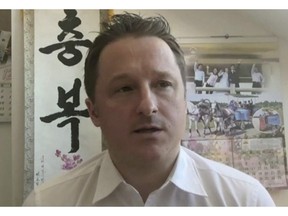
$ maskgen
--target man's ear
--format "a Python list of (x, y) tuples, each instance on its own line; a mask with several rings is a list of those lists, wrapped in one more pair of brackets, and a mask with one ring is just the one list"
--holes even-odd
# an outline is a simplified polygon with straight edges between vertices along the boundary
[(95, 126), (98, 127), (100, 126), (100, 122), (97, 109), (96, 108), (93, 102), (88, 98), (85, 101), (86, 105), (88, 109), (89, 114), (92, 121)]

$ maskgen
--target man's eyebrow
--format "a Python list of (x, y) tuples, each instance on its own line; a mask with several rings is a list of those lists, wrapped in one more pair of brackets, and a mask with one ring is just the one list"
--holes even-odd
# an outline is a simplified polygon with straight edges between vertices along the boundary
[(129, 80), (133, 79), (133, 78), (130, 74), (124, 73), (120, 73), (122, 74), (118, 74), (114, 76), (110, 79), (109, 83), (113, 83), (118, 81)]
[[(134, 78), (138, 76), (137, 75), (132, 73), (120, 73), (122, 74), (117, 74), (110, 79), (109, 82), (110, 84), (113, 83), (120, 81), (124, 81), (136, 79)], [(154, 74), (154, 78), (167, 79), (176, 80), (176, 79), (172, 74), (167, 71), (153, 70)]]
[(154, 70), (155, 74), (155, 76), (162, 78), (169, 78), (175, 80), (176, 79), (175, 76), (174, 76), (170, 73), (168, 71), (164, 71)]

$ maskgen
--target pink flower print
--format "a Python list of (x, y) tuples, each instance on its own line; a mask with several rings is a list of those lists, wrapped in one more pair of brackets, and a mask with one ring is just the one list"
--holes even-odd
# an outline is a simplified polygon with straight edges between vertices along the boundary
[(60, 157), (61, 159), (64, 163), (63, 165), (62, 163), (62, 169), (64, 170), (68, 170), (72, 169), (82, 162), (83, 160), (79, 154), (77, 155), (72, 155), (70, 158), (69, 155), (65, 154), (62, 155), (61, 151), (57, 149), (55, 153), (56, 157)]
[(61, 155), (61, 151), (57, 149), (55, 155), (58, 157), (62, 156)]

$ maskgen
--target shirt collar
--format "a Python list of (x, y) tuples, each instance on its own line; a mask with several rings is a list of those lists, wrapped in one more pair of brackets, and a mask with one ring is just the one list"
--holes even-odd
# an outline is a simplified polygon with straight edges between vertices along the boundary
[[(173, 183), (177, 187), (184, 191), (202, 196), (208, 196), (201, 183), (197, 170), (195, 162), (189, 155), (185, 152), (184, 147), (181, 146), (177, 160), (173, 169), (170, 175), (167, 180)], [(103, 159), (101, 167), (100, 166), (99, 176), (93, 201), (95, 203), (100, 200), (104, 198), (113, 192), (117, 188), (119, 184), (125, 181), (116, 168), (113, 163), (107, 150)]]
[(179, 188), (186, 192), (196, 194), (202, 196), (208, 196), (200, 180), (196, 165), (194, 160), (185, 152), (184, 147), (181, 146), (180, 149), (178, 157), (173, 170), (170, 176), (170, 181)]
[(108, 152), (109, 151), (107, 151), (103, 159), (102, 163), (100, 167), (99, 175), (95, 193), (93, 200), (93, 204), (100, 200), (112, 193), (121, 182), (124, 182), (124, 180), (114, 165), (112, 161)]

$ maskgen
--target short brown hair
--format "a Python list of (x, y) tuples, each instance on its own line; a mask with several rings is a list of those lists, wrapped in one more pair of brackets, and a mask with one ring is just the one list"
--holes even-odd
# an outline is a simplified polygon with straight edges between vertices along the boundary
[(139, 15), (131, 13), (125, 13), (123, 14), (119, 14), (112, 16), (111, 21), (103, 23), (103, 29), (95, 39), (92, 45), (89, 49), (88, 54), (85, 61), (85, 66), (84, 83), (86, 92), (89, 98), (94, 102), (94, 94), (96, 82), (99, 73), (98, 68), (100, 54), (107, 45), (119, 39), (129, 36), (141, 37), (144, 36), (155, 36), (165, 41), (168, 45), (174, 54), (177, 63), (181, 72), (182, 80), (185, 88), (186, 84), (186, 68), (183, 51), (181, 49), (174, 36), (172, 36), (170, 32), (170, 28), (169, 24), (165, 18), (161, 16), (153, 17), (143, 18)]

